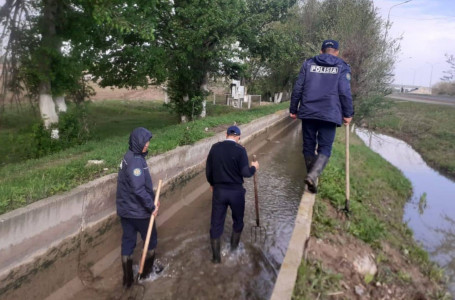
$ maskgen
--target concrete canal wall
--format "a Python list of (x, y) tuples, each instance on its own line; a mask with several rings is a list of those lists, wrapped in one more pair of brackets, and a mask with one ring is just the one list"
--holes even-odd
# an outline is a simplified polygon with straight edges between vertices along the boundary
[(281, 266), (279, 274), (277, 278), (271, 298), (271, 300), (283, 300), (292, 299), (293, 292), (300, 264), (308, 246), (312, 221), (313, 207), (315, 199), (315, 195), (306, 191), (302, 196), (295, 222), (293, 232), (286, 253), (285, 257)]

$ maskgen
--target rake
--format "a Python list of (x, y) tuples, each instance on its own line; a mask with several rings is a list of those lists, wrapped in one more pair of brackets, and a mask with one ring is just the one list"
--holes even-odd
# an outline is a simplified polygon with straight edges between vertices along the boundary
[[(253, 242), (264, 242), (266, 237), (266, 229), (262, 226), (260, 224), (259, 210), (258, 195), (256, 176), (256, 172), (253, 177), (254, 188), (255, 206), (256, 221), (256, 225), (251, 227), (251, 238)], [(256, 155), (253, 155), (253, 160), (255, 163), (256, 159)]]

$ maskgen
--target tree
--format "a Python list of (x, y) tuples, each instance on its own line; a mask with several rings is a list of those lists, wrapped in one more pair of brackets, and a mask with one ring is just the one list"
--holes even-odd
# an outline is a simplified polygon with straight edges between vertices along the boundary
[(169, 74), (168, 79), (168, 88), (171, 101), (175, 109), (182, 117), (182, 122), (197, 115), (201, 112), (203, 98), (207, 91), (206, 87), (209, 76), (231, 76), (236, 77), (243, 74), (243, 61), (247, 56), (260, 51), (260, 39), (270, 23), (283, 17), (289, 8), (295, 1), (277, 0), (182, 0), (175, 0), (171, 8), (160, 10), (167, 12), (157, 30), (158, 42), (164, 46), (167, 59), (166, 63)]
[(360, 122), (373, 114), (387, 103), (383, 96), (389, 93), (389, 86), (393, 78), (392, 71), (399, 45), (399, 39), (385, 38), (384, 31), (386, 25), (379, 15), (371, 0), (308, 0), (295, 7), (295, 13), (283, 24), (274, 24), (270, 40), (277, 52), (272, 52), (261, 65), (263, 72), (261, 79), (270, 86), (276, 88), (280, 86), (284, 89), (292, 82), (301, 67), (303, 60), (319, 54), (321, 42), (325, 39), (333, 38), (340, 42), (340, 56), (351, 65), (352, 77), (351, 86), (354, 100), (355, 112), (355, 121)]
[[(9, 38), (4, 57), (2, 104), (4, 105), (8, 89), (16, 96), (25, 90), (33, 99), (39, 99), (39, 105), (46, 127), (58, 121), (54, 100), (60, 101), (62, 108), (64, 103), (64, 95), (78, 95), (77, 98), (83, 97), (85, 88), (84, 71), (92, 71), (109, 81), (110, 68), (105, 67), (107, 62), (112, 65), (112, 57), (121, 50), (124, 44), (122, 38), (133, 36), (143, 40), (152, 40), (154, 25), (156, 21), (155, 1), (111, 0), (92, 1), (88, 0), (42, 0), (38, 1), (26, 0), (8, 0), (0, 10), (0, 19), (5, 25), (2, 38)], [(126, 86), (135, 86), (143, 83), (145, 76), (144, 72), (137, 76), (128, 76), (128, 81), (121, 83)], [(119, 70), (124, 64), (119, 63), (114, 65)], [(124, 51), (120, 57), (128, 56), (128, 51)], [(122, 72), (131, 71), (126, 68)], [(130, 74), (140, 74), (134, 71)], [(153, 73), (147, 70), (147, 74)]]
[(449, 82), (455, 79), (455, 56), (453, 55), (445, 54), (446, 60), (446, 61), (449, 65), (449, 69), (447, 71), (443, 71), (444, 75), (445, 74), (441, 79), (443, 81)]
[(267, 31), (262, 37), (260, 42), (262, 46), (260, 52), (256, 52), (256, 56), (250, 59), (248, 64), (249, 68), (249, 91), (256, 93), (268, 94), (272, 95), (279, 92), (286, 91), (290, 92), (296, 75), (305, 56), (305, 53), (310, 53), (311, 49), (305, 44), (308, 42), (303, 34), (309, 26), (304, 26), (303, 21), (309, 21), (306, 17), (299, 18), (302, 8), (296, 5), (285, 19), (271, 23)]
[(68, 8), (68, 3), (64, 1), (46, 0), (37, 2), (24, 0), (20, 1), (8, 1), (2, 8), (1, 18), (5, 24), (3, 38), (8, 37), (8, 42), (5, 55), (3, 73), (3, 105), (8, 87), (16, 97), (25, 89), (33, 99), (38, 98), (41, 115), (47, 128), (53, 123), (59, 122), (53, 97), (58, 98), (59, 110), (66, 111), (66, 105), (62, 97), (75, 74), (70, 71), (81, 72), (72, 68), (67, 69), (70, 59), (64, 56), (61, 50), (63, 44), (62, 33), (66, 25), (65, 12)]
[(389, 93), (389, 87), (393, 79), (393, 67), (399, 47), (399, 39), (386, 39), (383, 32), (385, 25), (372, 1), (368, 0), (326, 0), (322, 8), (324, 15), (328, 17), (323, 21), (326, 25), (322, 32), (341, 41), (341, 56), (351, 65), (352, 77), (351, 85), (356, 113), (355, 119), (358, 123), (372, 115), (376, 111), (388, 104), (383, 96)]

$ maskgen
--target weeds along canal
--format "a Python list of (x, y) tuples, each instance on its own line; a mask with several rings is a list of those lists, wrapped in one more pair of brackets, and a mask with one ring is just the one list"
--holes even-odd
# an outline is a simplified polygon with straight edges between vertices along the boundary
[[(212, 264), (209, 234), (211, 207), (211, 195), (208, 184), (205, 180), (205, 174), (200, 174), (186, 183), (192, 191), (199, 190), (197, 197), (188, 200), (166, 199), (176, 204), (166, 209), (177, 211), (167, 218), (165, 209), (158, 219), (158, 234), (157, 261), (165, 266), (165, 270), (159, 275), (154, 275), (142, 282), (142, 286), (126, 297), (136, 299), (266, 299), (270, 297), (291, 236), (298, 207), (304, 187), (303, 178), (305, 171), (303, 157), (301, 153), (301, 131), (299, 122), (296, 122), (276, 138), (268, 141), (256, 152), (249, 151), (249, 155), (256, 154), (260, 167), (257, 177), (261, 225), (266, 226), (267, 238), (263, 243), (256, 243), (251, 240), (250, 228), (255, 225), (253, 178), (246, 179), (244, 185), (246, 191), (245, 225), (238, 252), (229, 252), (229, 241), (232, 228), (232, 222), (229, 209), (226, 219), (222, 243), (222, 263), (218, 265)], [(72, 299), (125, 299), (121, 286), (122, 273), (120, 259), (110, 266), (85, 289), (74, 294)], [(140, 241), (135, 254), (135, 262), (137, 265), (141, 245)]]
[(455, 182), (445, 177), (429, 167), (418, 153), (410, 146), (401, 140), (361, 129), (357, 129), (356, 133), (368, 147), (379, 154), (393, 165), (402, 171), (405, 176), (411, 181), (413, 188), (413, 195), (404, 208), (404, 215), (403, 220), (412, 230), (415, 238), (430, 255), (431, 259), (439, 264), (445, 271), (449, 279), (449, 290), (455, 296)]

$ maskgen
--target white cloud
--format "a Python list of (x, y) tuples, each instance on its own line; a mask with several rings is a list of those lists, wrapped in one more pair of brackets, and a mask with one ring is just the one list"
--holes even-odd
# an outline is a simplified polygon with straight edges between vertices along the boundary
[(412, 84), (428, 86), (431, 80), (432, 84), (439, 81), (443, 74), (449, 67), (445, 60), (444, 53), (455, 54), (455, 1), (449, 0), (416, 0), (395, 6), (394, 5), (404, 2), (399, 0), (374, 0), (374, 3), (384, 20), (387, 20), (390, 11), (390, 20), (393, 24), (389, 32), (389, 36), (394, 37), (402, 36), (401, 46), (401, 50), (395, 70), (395, 82), (399, 84)]

